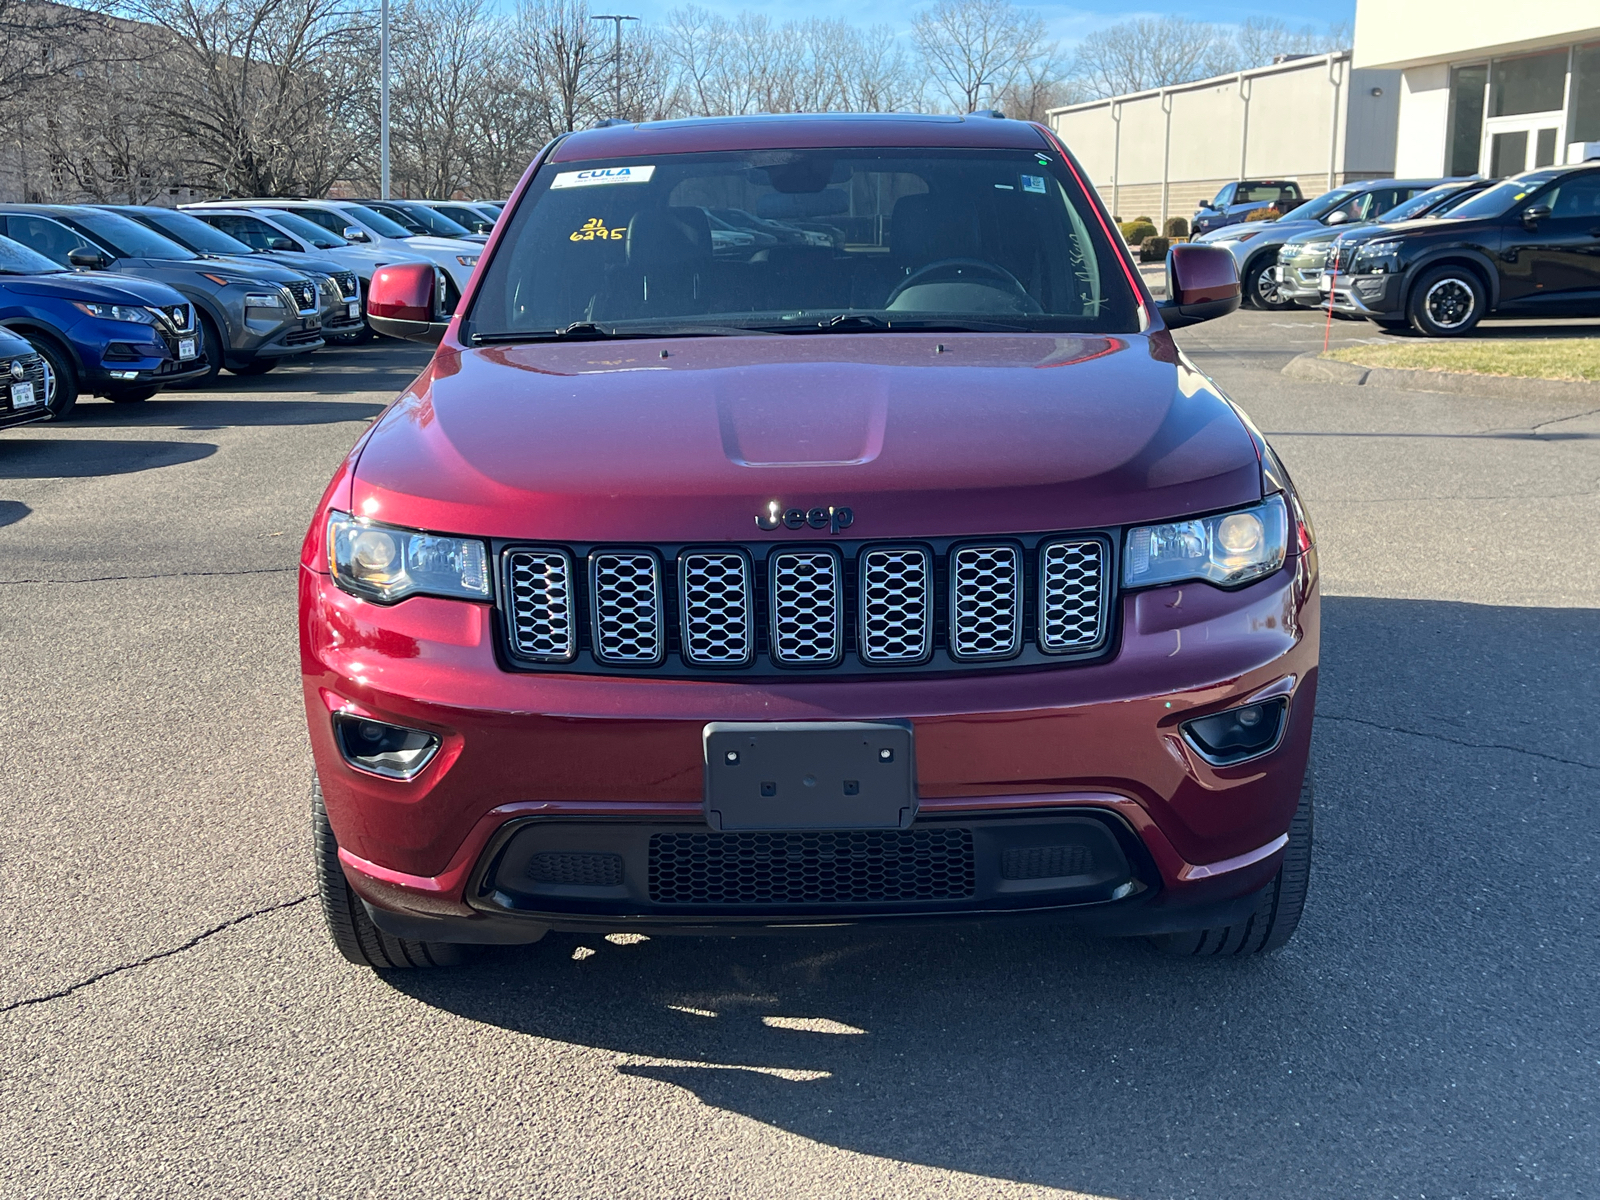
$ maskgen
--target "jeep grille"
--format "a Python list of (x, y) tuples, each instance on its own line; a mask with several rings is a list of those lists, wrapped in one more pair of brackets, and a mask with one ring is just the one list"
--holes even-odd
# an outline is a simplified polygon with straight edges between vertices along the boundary
[(881, 672), (922, 668), (943, 671), (1048, 663), (1100, 655), (1109, 647), (1116, 566), (1110, 534), (1038, 535), (985, 543), (776, 545), (770, 542), (703, 547), (510, 546), (501, 553), (500, 603), (505, 611), (505, 644), (513, 666), (609, 673), (648, 671), (683, 676), (718, 670)]

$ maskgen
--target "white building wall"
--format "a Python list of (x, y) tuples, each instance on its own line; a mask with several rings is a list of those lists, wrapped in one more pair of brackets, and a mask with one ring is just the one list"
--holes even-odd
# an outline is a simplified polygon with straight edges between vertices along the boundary
[(1449, 114), (1449, 68), (1447, 64), (1412, 68), (1402, 72), (1396, 148), (1395, 173), (1397, 177), (1442, 176), (1446, 173), (1447, 130)]

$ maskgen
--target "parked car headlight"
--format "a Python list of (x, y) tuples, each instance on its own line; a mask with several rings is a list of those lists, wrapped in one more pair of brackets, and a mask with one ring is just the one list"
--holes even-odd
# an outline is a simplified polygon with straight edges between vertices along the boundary
[(1283, 495), (1272, 495), (1256, 506), (1203, 518), (1135, 528), (1128, 532), (1123, 581), (1128, 588), (1198, 579), (1229, 587), (1276, 572), (1285, 559), (1287, 539), (1287, 513)]
[(264, 293), (247, 293), (244, 298), (244, 304), (246, 308), (254, 308), (281, 309), (287, 306), (284, 296), (280, 293)]
[(103, 319), (153, 325), (157, 324), (158, 316), (154, 311), (143, 307), (103, 303), (85, 302), (73, 302), (74, 307), (88, 315)]
[(1400, 258), (1401, 243), (1397, 241), (1380, 241), (1365, 244), (1357, 250), (1351, 269), (1353, 274), (1384, 274), (1397, 272), (1401, 269)]
[(457, 255), (456, 260), (461, 266), (470, 268), (475, 267), (479, 261), (480, 255)]
[(335, 511), (330, 514), (327, 535), (330, 571), (338, 585), (354, 595), (389, 604), (416, 593), (478, 600), (487, 599), (490, 593), (486, 546), (478, 540), (442, 536), (378, 524)]

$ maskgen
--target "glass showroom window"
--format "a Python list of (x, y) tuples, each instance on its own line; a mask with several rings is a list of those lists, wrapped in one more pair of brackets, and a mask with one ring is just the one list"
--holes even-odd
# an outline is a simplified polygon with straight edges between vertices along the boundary
[(1565, 106), (1566, 75), (1569, 52), (1563, 49), (1513, 58), (1495, 60), (1493, 64), (1490, 94), (1491, 116), (1498, 117), (1561, 111)]
[(1470, 176), (1478, 173), (1483, 129), (1485, 89), (1488, 81), (1488, 67), (1485, 63), (1454, 68), (1451, 73), (1450, 102), (1449, 174), (1453, 176)]
[(1581, 142), (1600, 141), (1600, 42), (1576, 47), (1573, 52), (1573, 76), (1571, 94), (1572, 123), (1570, 140)]

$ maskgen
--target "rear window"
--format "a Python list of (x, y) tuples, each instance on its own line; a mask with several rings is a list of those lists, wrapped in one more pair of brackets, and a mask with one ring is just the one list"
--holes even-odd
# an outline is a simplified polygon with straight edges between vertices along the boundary
[(675, 333), (951, 328), (1131, 332), (1138, 330), (1137, 301), (1090, 205), (1055, 155), (1009, 150), (869, 150), (829, 149), (666, 155), (651, 159), (554, 163), (543, 166), (512, 216), (468, 315), (468, 333), (481, 340), (536, 338), (583, 325), (590, 336), (671, 336)]

